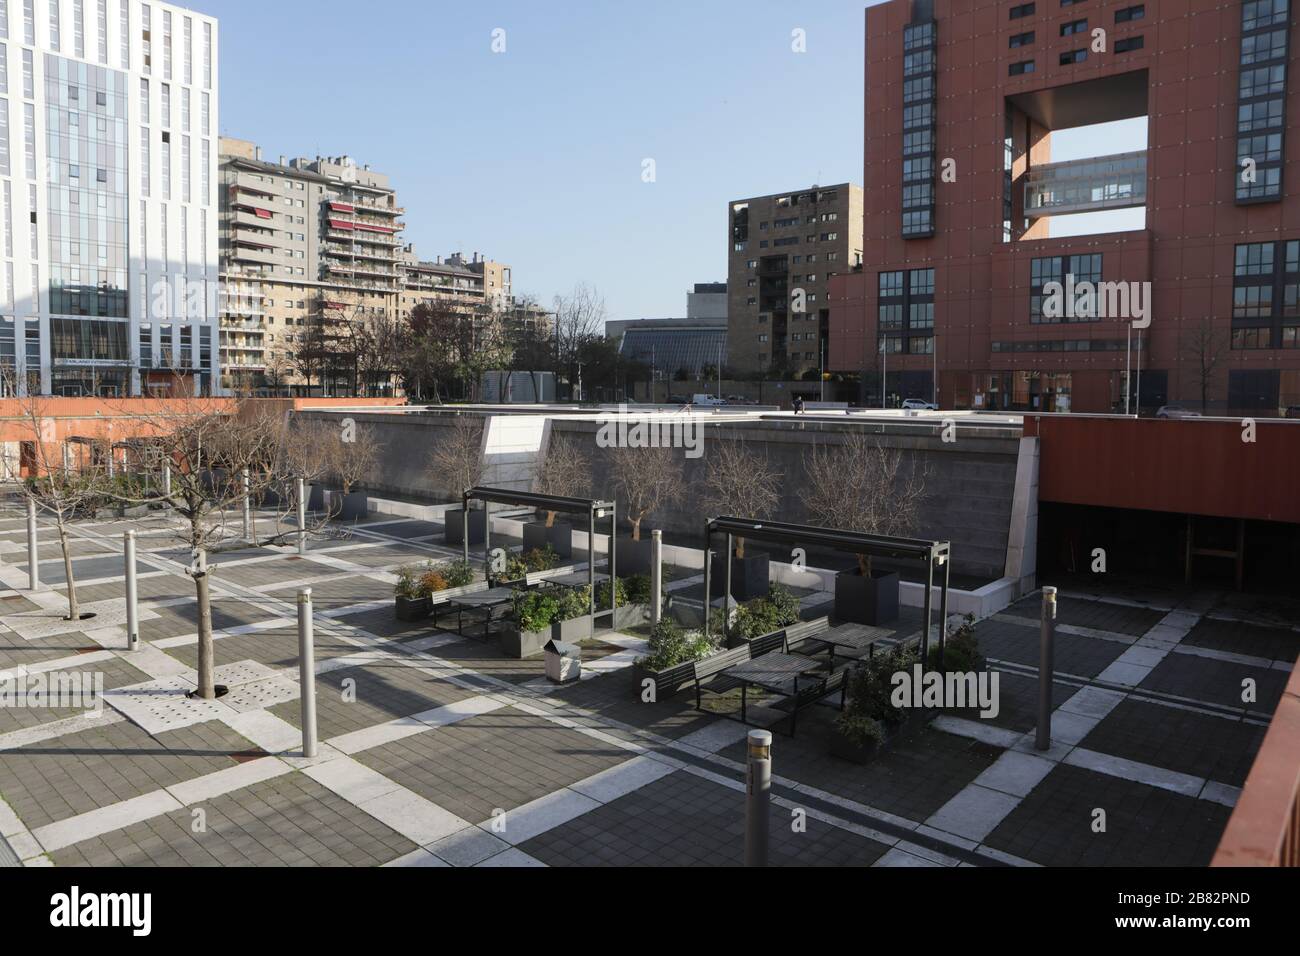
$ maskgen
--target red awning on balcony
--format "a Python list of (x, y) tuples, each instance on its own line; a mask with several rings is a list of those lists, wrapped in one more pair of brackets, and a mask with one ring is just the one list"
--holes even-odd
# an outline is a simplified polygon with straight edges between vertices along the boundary
[(255, 207), (254, 206), (254, 211), (258, 218), (267, 219), (271, 219), (272, 215), (271, 211)]
[(353, 212), (355, 208), (353, 205), (339, 202), (332, 201), (328, 203), (330, 208), (337, 211), (349, 212)]
[(354, 225), (350, 222), (342, 221), (340, 220), (330, 219), (329, 224), (331, 228), (343, 230), (354, 230)]
[(390, 234), (397, 231), (396, 229), (389, 227), (360, 223), (356, 223), (355, 228), (360, 230)]

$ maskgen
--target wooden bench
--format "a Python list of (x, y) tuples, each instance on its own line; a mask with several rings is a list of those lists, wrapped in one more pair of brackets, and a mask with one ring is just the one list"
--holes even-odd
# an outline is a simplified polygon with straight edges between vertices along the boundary
[(796, 653), (809, 654), (812, 646), (817, 648), (810, 653), (817, 653), (828, 648), (825, 642), (817, 640), (816, 634), (828, 630), (831, 623), (826, 615), (818, 618), (806, 621), (801, 621), (785, 628), (783, 632), (785, 640), (784, 647), (787, 653)]

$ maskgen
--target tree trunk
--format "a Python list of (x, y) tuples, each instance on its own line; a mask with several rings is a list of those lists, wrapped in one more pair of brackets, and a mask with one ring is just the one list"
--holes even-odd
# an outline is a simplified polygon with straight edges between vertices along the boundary
[(640, 528), (642, 519), (638, 517), (639, 518), (630, 519), (632, 527), (632, 541), (640, 541)]
[(556, 516), (556, 511), (548, 511), (546, 521), (545, 527), (549, 529), (553, 527)]
[(204, 569), (193, 572), (198, 608), (198, 657), (197, 664), (199, 697), (209, 700), (215, 699), (214, 674), (214, 649), (208, 571)]
[(745, 539), (741, 536), (737, 536), (735, 540), (735, 557), (743, 559), (745, 555), (744, 549), (745, 547)]
[(61, 513), (56, 513), (56, 525), (58, 530), (64, 565), (69, 608), (68, 621), (80, 621), (80, 614), (69, 548), (65, 522)]
[(864, 577), (870, 577), (872, 568), (872, 560), (870, 556), (859, 554), (857, 556), (860, 574)]

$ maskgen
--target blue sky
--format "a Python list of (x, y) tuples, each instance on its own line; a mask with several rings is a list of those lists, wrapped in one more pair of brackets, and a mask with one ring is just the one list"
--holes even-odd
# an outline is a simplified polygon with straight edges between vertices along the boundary
[[(582, 0), (454, 3), (401, 0), (196, 0), (191, 6), (221, 19), (221, 134), (256, 141), (269, 158), (344, 154), (391, 175), (406, 213), (406, 237), (423, 257), (477, 251), (512, 265), (516, 293), (532, 293), (545, 302), (581, 281), (601, 290), (612, 318), (684, 315), (685, 293), (694, 282), (726, 279), (727, 201), (816, 183), (861, 182), (864, 8), (864, 0), (711, 0), (647, 4)], [(807, 53), (791, 52), (791, 30), (806, 30)], [(656, 182), (642, 182), (642, 161), (655, 160)], [(505, 30), (505, 53), (492, 53), (492, 32)]]

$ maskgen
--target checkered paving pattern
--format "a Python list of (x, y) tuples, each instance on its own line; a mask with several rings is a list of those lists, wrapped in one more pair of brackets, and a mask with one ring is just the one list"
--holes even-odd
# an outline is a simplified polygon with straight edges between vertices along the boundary
[[(642, 702), (641, 672), (631, 666), (558, 688), (542, 678), (542, 660), (509, 661), (473, 627), (462, 638), (444, 631), (455, 619), (396, 622), (385, 568), (454, 554), (412, 539), (441, 532), (438, 523), (377, 518), (342, 537), (312, 542), (308, 558), (257, 547), (223, 552), (212, 580), (217, 665), (256, 661), (265, 691), (229, 697), (214, 720), (151, 736), (129, 720), (90, 727), (72, 711), (0, 711), (0, 732), (20, 733), (0, 756), (0, 794), (25, 829), (12, 838), (26, 859), (47, 838), (53, 863), (80, 865), (378, 865), (404, 857), (449, 821), (485, 822), (499, 809), (525, 824), (518, 855), (548, 864), (735, 865), (743, 860), (743, 726), (715, 715), (739, 713), (738, 692), (708, 696), (710, 714), (696, 711), (692, 686), (652, 703)], [(1168, 651), (1168, 626), (1157, 643), (1123, 659), (1140, 688), (1062, 707), (1168, 613), (1100, 600), (1061, 598), (1058, 623), (1086, 629), (1083, 635), (1057, 630), (1053, 702), (1082, 764), (1003, 760), (1018, 735), (1034, 730), (1037, 701), (1037, 596), (976, 628), (984, 652), (999, 664), (1001, 714), (991, 721), (965, 711), (956, 725), (915, 723), (865, 767), (829, 755), (836, 707), (822, 705), (801, 713), (797, 737), (788, 737), (782, 711), (755, 705), (751, 720), (776, 725), (775, 774), (825, 795), (804, 833), (792, 829), (789, 807), (773, 805), (772, 863), (869, 865), (887, 850), (854, 828), (946, 823), (917, 840), (944, 848), (954, 806), (989, 815), (982, 846), (962, 857), (979, 863), (983, 847), (1040, 864), (1165, 865), (1208, 860), (1264, 732), (1242, 714), (1267, 719), (1288, 674), (1260, 663), (1296, 659), (1296, 631), (1198, 616), (1208, 605), (1201, 599), (1182, 644), (1215, 656)], [(190, 560), (161, 516), (73, 531), (78, 564), (116, 580), (78, 587), (82, 602), (121, 602), (120, 533), (140, 528), (143, 651), (133, 657), (113, 621), (28, 642), (0, 625), (0, 669), (59, 660), (58, 668), (105, 672), (107, 688), (143, 684), (184, 687), (197, 661), (193, 583), (179, 569)], [(319, 738), (347, 737), (345, 757), (331, 756), (332, 777), (312, 780), (291, 757), (300, 715), (295, 592), (306, 583), (313, 589)], [(0, 562), (0, 615), (58, 607), (58, 584), (31, 598), (25, 593), (24, 530), (19, 520), (0, 535), (15, 546)], [(509, 846), (488, 833), (470, 831), (474, 840), (430, 849), (452, 865), (474, 865)], [(636, 756), (644, 747), (687, 759), (695, 772)], [(912, 636), (920, 627), (920, 609), (905, 607), (893, 633)], [(1241, 680), (1258, 682), (1258, 704), (1240, 702)], [(1107, 832), (1091, 832), (1091, 809), (1107, 808)], [(112, 660), (76, 661), (102, 644), (114, 649)], [(622, 648), (608, 644), (583, 649), (588, 663)], [(225, 631), (266, 622), (274, 626), (233, 635)], [(407, 719), (433, 711), (442, 716), (425, 725)], [(206, 817), (206, 830), (194, 830), (195, 809)]]
[[(745, 793), (681, 770), (521, 844), (520, 849), (551, 866), (738, 866), (744, 863)], [(808, 817), (805, 832), (795, 832), (795, 818), (790, 809), (773, 803), (769, 820), (770, 865), (868, 866), (887, 849), (877, 842)]]
[(512, 810), (631, 758), (630, 752), (512, 708), (508, 708), (428, 731), (357, 754), (359, 761), (456, 815), (476, 823), (488, 820), (495, 809)]
[(29, 830), (236, 765), (233, 754), (250, 753), (252, 745), (219, 722), (211, 721), (195, 726), (151, 736), (131, 722), (119, 722), (6, 751), (0, 751), (0, 773), (4, 798)]
[(107, 835), (86, 840), (50, 854), (56, 866), (376, 866), (416, 849), (414, 844), (303, 774), (293, 773), (205, 801), (201, 808), (203, 829), (198, 833), (194, 809), (186, 808), (123, 828)]
[[(475, 696), (473, 692), (396, 661), (389, 661), (337, 669), (317, 677), (317, 717), (318, 735), (323, 740), (446, 705)], [(296, 726), (301, 726), (300, 701), (270, 707), (269, 711)]]
[[(64, 667), (44, 675), (50, 689), (56, 689), (63, 674), (69, 679), (67, 686), (78, 687), (71, 680), (79, 680), (85, 692), (94, 691), (94, 674), (101, 674), (105, 691), (146, 681), (148, 676), (118, 657), (111, 660), (78, 666)], [(0, 736), (22, 729), (78, 716), (85, 712), (84, 708), (24, 707), (0, 707)], [(4, 680), (0, 678), (0, 688), (4, 687)], [(18, 688), (19, 682), (15, 681), (13, 686)]]
[[(1207, 866), (1230, 813), (1229, 808), (1148, 785), (1071, 766), (1057, 766), (986, 839), (990, 846), (1046, 866)], [(1095, 810), (1105, 811), (1105, 832), (1094, 832)]]

